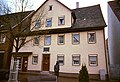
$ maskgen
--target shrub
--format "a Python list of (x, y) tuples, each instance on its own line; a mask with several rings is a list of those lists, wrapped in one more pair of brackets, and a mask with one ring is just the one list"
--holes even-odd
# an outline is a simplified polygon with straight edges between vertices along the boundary
[(89, 77), (88, 72), (86, 66), (87, 65), (82, 65), (82, 67), (80, 71), (79, 72), (79, 82), (89, 82)]

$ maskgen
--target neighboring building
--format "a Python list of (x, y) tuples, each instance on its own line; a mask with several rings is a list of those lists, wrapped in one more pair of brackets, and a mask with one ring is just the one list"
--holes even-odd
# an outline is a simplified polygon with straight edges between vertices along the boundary
[[(88, 71), (91, 76), (96, 76), (91, 78), (99, 78), (99, 72), (101, 69), (105, 71), (105, 74), (107, 74), (107, 65), (105, 47), (105, 40), (104, 27), (106, 27), (106, 26), (101, 10), (100, 5), (96, 5), (88, 7), (81, 8), (77, 8), (72, 10), (67, 7), (63, 4), (57, 0), (46, 0), (35, 12), (31, 19), (31, 28), (34, 33), (36, 30), (38, 33), (37, 35), (30, 36), (26, 39), (28, 40), (33, 39), (33, 40), (29, 42), (23, 47), (19, 50), (20, 56), (17, 57), (20, 61), (19, 70), (24, 71), (48, 71), (53, 72), (56, 61), (59, 61), (60, 67), (60, 75), (63, 74), (78, 74), (82, 64), (86, 64)], [(21, 57), (22, 53), (26, 53), (25, 59)], [(26, 66), (26, 70), (24, 70), (20, 69), (24, 66)], [(40, 35), (39, 37), (39, 32), (44, 32)], [(29, 56), (27, 53), (30, 53)], [(42, 10), (42, 15), (41, 13)]]
[(119, 33), (120, 29), (120, 4), (119, 4), (115, 1), (112, 1), (108, 2), (108, 45), (109, 53), (110, 67), (111, 70), (110, 71), (114, 70), (111, 75), (115, 76), (115, 77), (119, 75), (120, 71), (119, 73), (120, 69), (120, 45), (119, 47), (120, 41), (120, 31)]
[[(0, 69), (9, 69), (10, 65), (9, 61), (11, 60), (11, 54), (9, 53), (11, 53), (13, 48), (11, 47), (13, 47), (12, 42), (13, 44), (13, 39), (11, 39), (12, 37), (9, 29), (12, 28), (13, 28), (12, 31), (14, 30), (13, 34), (15, 34), (16, 30), (16, 26), (18, 23), (19, 22), (24, 19), (27, 15), (28, 15), (33, 11), (29, 11), (25, 12), (13, 13), (12, 14), (0, 15), (0, 62), (1, 60), (0, 65)], [(31, 22), (26, 23), (28, 24)], [(30, 28), (26, 29), (29, 30), (29, 29)]]

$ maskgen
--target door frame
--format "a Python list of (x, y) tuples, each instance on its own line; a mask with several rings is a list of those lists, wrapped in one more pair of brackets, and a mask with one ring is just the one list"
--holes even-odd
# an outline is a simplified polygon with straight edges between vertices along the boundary
[[(16, 57), (20, 57), (21, 61), (20, 60), (21, 64), (20, 66), (21, 70), (18, 70), (22, 72), (27, 72), (28, 68), (28, 56), (25, 56), (21, 55), (23, 56), (18, 56)], [(27, 58), (27, 62), (25, 63), (23, 60), (25, 59), (23, 58)], [(26, 70), (22, 69), (25, 67), (22, 67), (26, 64)], [(20, 63), (19, 62), (19, 64), (20, 64)]]
[(44, 71), (46, 70), (43, 70), (43, 66), (45, 66), (43, 64), (44, 60), (44, 56), (47, 55), (49, 56), (49, 62), (48, 60), (49, 63), (47, 72), (48, 71), (50, 71), (50, 54), (42, 54), (42, 62), (41, 66), (42, 64), (41, 68), (43, 72)]
[[(28, 57), (27, 56), (23, 56), (22, 59), (22, 70), (23, 72), (27, 72), (28, 68)], [(26, 61), (26, 59), (27, 59), (27, 60)]]

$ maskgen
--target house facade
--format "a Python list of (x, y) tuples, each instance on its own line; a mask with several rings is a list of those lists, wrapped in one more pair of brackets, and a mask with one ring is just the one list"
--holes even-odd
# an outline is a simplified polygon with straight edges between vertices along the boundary
[(108, 43), (109, 53), (110, 67), (111, 70), (110, 70), (112, 74), (110, 74), (114, 77), (118, 77), (119, 76), (120, 62), (120, 48), (119, 43), (120, 45), (120, 39), (119, 41), (120, 37), (120, 32), (119, 34), (120, 26), (120, 4), (119, 4), (115, 1), (111, 1), (109, 2), (108, 3)]
[(54, 66), (57, 60), (58, 62), (59, 60), (60, 70), (60, 74), (78, 74), (81, 67), (85, 64), (87, 68), (90, 75), (99, 78), (100, 70), (104, 70), (104, 71), (107, 76), (107, 66), (105, 46), (105, 42), (104, 27), (106, 27), (106, 25), (101, 12), (100, 5), (96, 5), (88, 7), (72, 9), (70, 9), (63, 4), (57, 0), (46, 0), (34, 13), (34, 14), (31, 19), (31, 31), (36, 32), (42, 32), (41, 36), (38, 34), (29, 36), (28, 35), (27, 40), (33, 39), (20, 49), (19, 53), (22, 55), (22, 53), (30, 53), (25, 61), (24, 62), (24, 58), (18, 57), (18, 60), (20, 60), (20, 63), (25, 62), (24, 64), (19, 65), (19, 69), (21, 70), (22, 66), (26, 66), (26, 71), (47, 71), (54, 72)]
[(17, 23), (24, 19), (27, 15), (28, 15), (33, 11), (28, 11), (26, 12), (20, 13), (22, 12), (17, 13), (13, 13), (4, 15), (0, 15), (0, 61), (1, 59), (0, 65), (0, 69), (9, 69), (10, 65), (10, 63), (8, 63), (11, 59), (11, 54), (9, 53), (11, 53), (13, 48), (11, 47), (13, 47), (12, 42), (13, 44), (13, 39), (10, 39), (14, 36), (11, 36), (10, 30), (8, 29), (13, 28), (15, 34), (16, 30), (16, 27), (15, 27)]

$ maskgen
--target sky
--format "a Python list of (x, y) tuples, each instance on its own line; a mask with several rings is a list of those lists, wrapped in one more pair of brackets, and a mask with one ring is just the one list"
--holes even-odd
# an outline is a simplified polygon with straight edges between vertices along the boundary
[[(80, 7), (85, 7), (95, 5), (100, 4), (102, 11), (106, 24), (107, 24), (107, 4), (108, 6), (107, 2), (109, 1), (113, 1), (111, 0), (68, 0), (70, 1), (66, 0), (58, 0), (61, 2), (65, 5), (71, 9), (75, 9), (76, 7), (76, 2), (79, 2), (79, 7), (82, 8)], [(36, 10), (39, 6), (40, 8), (41, 4), (46, 0), (31, 0), (31, 2), (29, 2), (33, 5), (31, 9), (30, 7), (30, 10)], [(108, 32), (106, 27), (105, 32), (105, 36), (107, 39), (108, 35)], [(13, 0), (8, 0), (6, 1), (10, 2)], [(29, 0), (29, 1), (30, 1), (30, 0)]]

